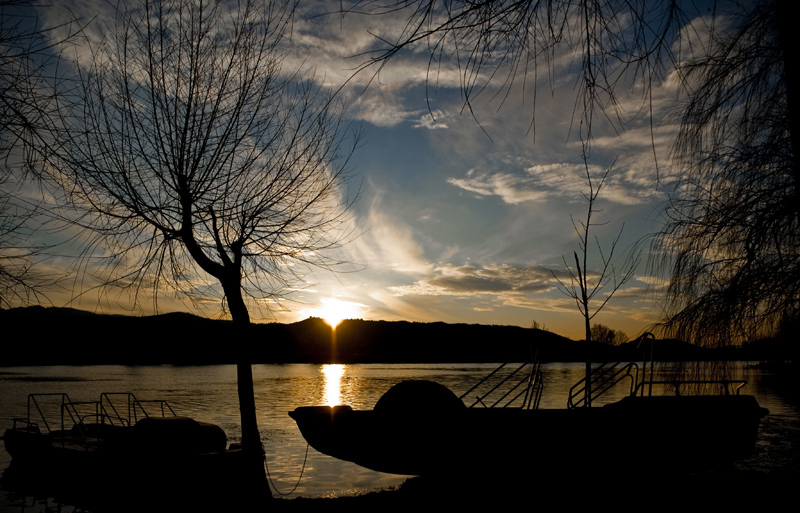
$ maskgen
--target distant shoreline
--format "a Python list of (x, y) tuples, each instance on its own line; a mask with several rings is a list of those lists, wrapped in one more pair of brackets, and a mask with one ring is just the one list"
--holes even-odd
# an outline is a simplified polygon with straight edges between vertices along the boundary
[[(624, 361), (641, 361), (648, 348), (637, 347), (632, 343), (615, 346), (572, 340), (544, 330), (512, 326), (356, 320), (345, 320), (337, 327), (335, 340), (331, 327), (317, 317), (291, 324), (251, 324), (243, 334), (229, 321), (209, 319), (186, 313), (175, 313), (143, 317), (98, 314), (69, 308), (26, 307), (0, 311), (0, 320), (6, 334), (4, 367), (39, 365), (157, 365), (161, 364), (190, 365), (232, 364), (242, 360), (256, 364), (309, 363), (494, 363), (531, 360), (534, 354), (541, 362)], [(719, 360), (765, 362), (797, 361), (791, 357), (797, 346), (773, 341), (722, 350), (701, 348), (675, 340), (655, 341), (654, 352), (656, 361), (688, 361)]]

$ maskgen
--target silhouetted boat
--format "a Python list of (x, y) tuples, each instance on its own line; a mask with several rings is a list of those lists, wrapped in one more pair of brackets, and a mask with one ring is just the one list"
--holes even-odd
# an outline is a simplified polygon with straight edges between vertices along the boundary
[(13, 419), (13, 426), (5, 431), (3, 437), (5, 448), (13, 460), (3, 476), (4, 481), (14, 480), (28, 484), (35, 481), (48, 490), (58, 489), (71, 493), (80, 490), (86, 495), (98, 495), (106, 492), (117, 493), (121, 490), (136, 488), (140, 492), (150, 486), (163, 486), (176, 479), (218, 484), (221, 478), (238, 464), (240, 451), (228, 449), (226, 434), (219, 426), (176, 415), (168, 403), (162, 400), (140, 401), (131, 393), (102, 393), (98, 402), (74, 402), (65, 394), (29, 394), (27, 417)]
[[(477, 471), (519, 475), (557, 474), (590, 463), (606, 470), (633, 469), (642, 464), (660, 471), (695, 471), (745, 457), (753, 452), (761, 418), (768, 413), (752, 396), (736, 395), (658, 396), (643, 395), (644, 385), (631, 386), (631, 395), (601, 407), (576, 407), (561, 409), (537, 409), (541, 388), (536, 388), (538, 372), (536, 368), (519, 383), (527, 383), (520, 392), (516, 390), (518, 383), (497, 402), (489, 405), (484, 395), (469, 407), (458, 397), (446, 387), (430, 381), (405, 381), (390, 388), (371, 410), (355, 410), (348, 406), (304, 406), (290, 412), (308, 443), (319, 452), (381, 472), (412, 475), (461, 475)], [(516, 398), (522, 398), (522, 407), (512, 407)], [(613, 375), (610, 381), (620, 382), (619, 375)]]

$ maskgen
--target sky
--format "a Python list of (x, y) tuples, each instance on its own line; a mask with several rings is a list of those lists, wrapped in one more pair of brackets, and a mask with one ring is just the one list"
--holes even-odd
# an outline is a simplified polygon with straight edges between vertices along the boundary
[[(349, 263), (336, 273), (312, 268), (303, 285), (286, 291), (280, 305), (269, 303), (252, 317), (261, 321), (295, 322), (310, 316), (434, 322), (538, 326), (574, 339), (583, 338), (583, 320), (574, 301), (560, 290), (556, 276), (568, 281), (565, 264), (580, 247), (573, 223), (586, 219), (586, 165), (595, 179), (612, 168), (597, 201), (589, 251), (589, 270), (600, 270), (597, 243), (607, 255), (615, 238), (621, 233), (613, 262), (622, 269), (626, 252), (638, 242), (644, 251), (634, 274), (592, 321), (626, 332), (633, 339), (660, 318), (659, 295), (665, 277), (648, 266), (648, 237), (660, 229), (673, 181), (668, 161), (672, 132), (665, 116), (675, 107), (675, 96), (668, 79), (655, 87), (651, 105), (657, 122), (652, 126), (640, 89), (619, 90), (622, 121), (616, 127), (597, 119), (585, 162), (582, 158), (581, 128), (574, 115), (576, 91), (573, 56), (566, 52), (554, 62), (552, 78), (519, 80), (501, 97), (494, 82), (473, 102), (474, 114), (465, 109), (457, 66), (453, 61), (443, 62), (432, 85), (426, 72), (428, 56), (420, 46), (396, 55), (377, 75), (372, 67), (354, 76), (353, 72), (375, 41), (373, 34), (392, 33), (402, 18), (324, 14), (339, 7), (337, 2), (301, 2), (293, 27), (292, 46), (283, 64), (286, 71), (296, 70), (339, 94), (348, 104), (347, 115), (365, 136), (351, 163), (352, 185), (360, 190), (351, 211), (355, 237), (333, 256)], [(76, 295), (77, 280), (70, 289), (52, 293), (53, 304), (96, 311), (153, 314), (152, 302), (132, 306), (126, 294)], [(65, 7), (83, 19), (95, 18), (86, 28), (87, 40), (101, 40), (108, 2), (90, 0), (66, 0)], [(219, 303), (198, 308), (163, 295), (158, 302), (159, 311), (183, 310), (213, 317), (221, 316)], [(41, 7), (43, 24), (55, 23), (67, 14), (59, 7)], [(608, 289), (599, 293), (593, 304), (601, 304)]]

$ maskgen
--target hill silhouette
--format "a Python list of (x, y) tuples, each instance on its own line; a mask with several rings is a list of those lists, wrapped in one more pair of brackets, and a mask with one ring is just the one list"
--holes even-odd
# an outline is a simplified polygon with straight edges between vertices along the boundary
[[(524, 361), (536, 356), (544, 362), (641, 360), (642, 348), (629, 344), (618, 347), (572, 340), (544, 330), (512, 326), (357, 320), (345, 320), (334, 330), (321, 319), (311, 318), (292, 324), (271, 323), (250, 325), (246, 330), (239, 329), (230, 321), (209, 319), (186, 313), (172, 313), (150, 316), (105, 315), (67, 308), (46, 308), (37, 306), (0, 311), (0, 321), (4, 334), (2, 366), (20, 365), (165, 364), (187, 365), (235, 363), (242, 356), (254, 363), (464, 363)], [(657, 357), (664, 360), (717, 358), (721, 355), (676, 341), (658, 341)], [(740, 354), (728, 354), (724, 358), (735, 358)]]

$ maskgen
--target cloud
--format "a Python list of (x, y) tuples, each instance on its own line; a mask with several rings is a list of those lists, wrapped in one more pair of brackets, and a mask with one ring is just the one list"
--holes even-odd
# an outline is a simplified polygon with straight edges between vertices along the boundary
[(405, 108), (403, 101), (394, 97), (394, 88), (376, 88), (356, 100), (350, 107), (348, 114), (355, 119), (365, 121), (379, 127), (392, 127), (419, 118), (422, 114), (422, 110)]
[(416, 122), (412, 127), (416, 128), (439, 129), (448, 128), (448, 124), (443, 120), (447, 118), (444, 112), (440, 110), (435, 110), (437, 111), (427, 113), (418, 118)]
[(557, 285), (551, 269), (545, 266), (523, 266), (508, 264), (493, 264), (482, 266), (467, 264), (459, 266), (447, 264), (435, 267), (429, 275), (413, 284), (389, 287), (390, 291), (399, 296), (412, 295), (429, 295), (468, 296), (484, 294), (501, 295), (507, 293), (538, 293), (553, 290)]
[(417, 275), (429, 272), (433, 265), (424, 258), (424, 250), (415, 239), (414, 234), (410, 227), (398, 219), (402, 219), (396, 213), (384, 208), (383, 201), (384, 192), (374, 185), (370, 187), (372, 194), (372, 201), (360, 223), (363, 227), (363, 234), (344, 248), (349, 254), (349, 260), (356, 262), (368, 262), (370, 271), (382, 273), (392, 272)]
[(451, 178), (446, 181), (452, 185), (481, 196), (498, 196), (504, 203), (514, 205), (529, 201), (540, 201), (557, 197), (579, 198), (582, 184), (580, 175), (583, 171), (582, 166), (559, 163), (560, 164), (534, 165), (529, 167), (521, 172), (489, 172), (470, 169), (463, 178)]
[[(563, 163), (533, 164), (510, 171), (480, 171), (474, 168), (468, 170), (463, 177), (452, 177), (447, 180), (449, 184), (481, 196), (497, 196), (504, 204), (517, 205), (525, 202), (560, 201), (580, 202), (585, 200), (584, 196), (588, 191), (585, 165), (581, 163)], [(643, 205), (663, 196), (663, 189), (659, 189), (656, 179), (655, 168), (650, 158), (650, 168), (646, 174), (637, 169), (615, 163), (604, 183), (600, 198), (605, 201), (622, 205)], [(588, 165), (595, 188), (608, 167), (598, 165)], [(668, 168), (665, 168), (661, 184), (669, 180)], [(633, 165), (633, 160), (627, 163)]]
[[(429, 76), (434, 79), (438, 87), (459, 87), (461, 78), (455, 63), (445, 62), (437, 67), (435, 78), (430, 74), (428, 68), (429, 59), (428, 46), (423, 42), (411, 45), (396, 54), (388, 61), (375, 61), (373, 65), (367, 65), (386, 50), (388, 41), (395, 40), (400, 36), (406, 23), (405, 14), (402, 10), (384, 12), (379, 16), (369, 15), (336, 0), (301, 3), (297, 6), (292, 28), (290, 50), (285, 63), (293, 69), (316, 70), (317, 74), (322, 70), (330, 85), (337, 88), (347, 83), (348, 88), (359, 90), (359, 94), (366, 89), (383, 86), (406, 88), (427, 83)], [(340, 12), (343, 6), (349, 11), (345, 13)]]
[(511, 204), (517, 204), (527, 201), (538, 201), (547, 198), (547, 192), (543, 190), (537, 190), (535, 183), (523, 176), (506, 173), (477, 172), (471, 168), (464, 178), (451, 178), (446, 181), (450, 184), (481, 196), (499, 196), (504, 203)]
[[(559, 280), (569, 285), (570, 277), (564, 268), (536, 264), (526, 265), (499, 263), (480, 265), (468, 263), (461, 265), (448, 264), (435, 266), (431, 272), (421, 277), (412, 284), (387, 286), (385, 290), (395, 297), (395, 302), (401, 301), (405, 304), (426, 305), (462, 304), (474, 312), (494, 312), (498, 315), (509, 309), (546, 312), (550, 315), (578, 315), (574, 299), (563, 293), (559, 285)], [(629, 319), (652, 322), (652, 288), (634, 286), (619, 289), (614, 296), (614, 300), (602, 309), (607, 318), (618, 319), (621, 314)], [(611, 288), (601, 291), (592, 304), (595, 308), (601, 305), (605, 295), (610, 292)], [(594, 273), (589, 273), (590, 285), (598, 276)], [(640, 281), (651, 282), (653, 278), (643, 277)]]

